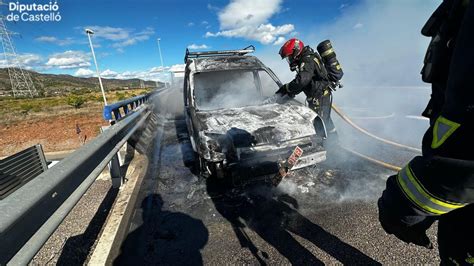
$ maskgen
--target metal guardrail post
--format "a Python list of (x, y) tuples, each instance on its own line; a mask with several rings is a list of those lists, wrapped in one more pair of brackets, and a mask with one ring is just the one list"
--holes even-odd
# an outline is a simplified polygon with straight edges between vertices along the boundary
[(48, 170), (48, 164), (45, 157), (43, 149), (41, 144), (36, 144), (35, 146), (38, 152), (39, 158), (43, 167), (44, 172), (45, 171)]
[[(124, 160), (121, 155), (119, 150), (112, 158), (108, 164), (108, 167), (111, 179), (113, 188), (119, 188), (124, 182), (124, 176), (121, 170), (121, 166), (123, 165)], [(105, 126), (101, 127), (101, 132), (105, 132), (109, 127), (110, 126)]]
[(117, 152), (112, 158), (108, 166), (109, 166), (109, 170), (111, 177), (112, 182), (112, 186), (115, 188), (119, 188), (123, 183), (123, 177), (121, 169), (121, 165), (120, 165), (118, 153)]

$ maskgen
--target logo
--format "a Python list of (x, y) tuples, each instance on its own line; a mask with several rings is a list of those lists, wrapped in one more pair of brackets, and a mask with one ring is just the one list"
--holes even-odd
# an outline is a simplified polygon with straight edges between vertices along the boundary
[(9, 14), (6, 16), (6, 20), (12, 22), (24, 21), (25, 22), (54, 22), (61, 21), (61, 16), (59, 10), (60, 8), (57, 2), (51, 2), (44, 4), (31, 3), (25, 4), (18, 2), (9, 2), (8, 7)]

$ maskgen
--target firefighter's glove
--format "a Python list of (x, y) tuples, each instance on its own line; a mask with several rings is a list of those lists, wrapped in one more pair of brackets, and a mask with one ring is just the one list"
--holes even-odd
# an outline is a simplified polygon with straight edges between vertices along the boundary
[(295, 71), (298, 69), (298, 64), (294, 63), (292, 64), (290, 64), (290, 71), (294, 72)]
[(283, 85), (274, 93), (277, 94), (281, 94), (279, 95), (283, 96), (288, 94), (287, 88), (287, 85), (285, 85), (287, 84)]
[(424, 247), (428, 249), (433, 249), (433, 246), (430, 240), (426, 234), (426, 230), (433, 224), (434, 220), (429, 218), (431, 217), (426, 217), (419, 222), (413, 225), (409, 225), (403, 222), (400, 218), (393, 214), (391, 209), (386, 203), (383, 195), (378, 201), (379, 216), (379, 220), (383, 228), (388, 234), (392, 234), (401, 240), (407, 243), (412, 243), (416, 245)]
[(296, 95), (292, 93), (289, 91), (289, 87), (288, 85), (290, 84), (286, 84), (282, 86), (281, 86), (277, 92), (275, 93), (281, 95), (282, 97), (286, 95), (287, 95), (291, 98), (294, 98), (295, 96)]

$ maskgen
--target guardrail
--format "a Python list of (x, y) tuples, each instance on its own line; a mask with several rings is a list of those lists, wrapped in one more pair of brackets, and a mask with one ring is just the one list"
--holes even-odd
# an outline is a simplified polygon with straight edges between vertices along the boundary
[[(148, 94), (107, 106), (104, 110), (104, 117), (107, 119), (111, 117), (105, 115), (106, 112), (115, 114), (119, 108), (125, 108), (126, 117), (118, 113), (115, 117), (115, 123), (94, 139), (80, 148), (51, 168), (24, 185), (4, 199), (0, 200), (0, 264), (25, 265), (31, 260), (75, 205), (106, 166), (110, 163), (112, 179), (117, 179), (118, 158), (117, 153), (120, 149), (136, 131), (142, 127), (151, 113), (151, 105), (143, 105), (148, 101), (152, 94)], [(118, 178), (123, 179), (118, 172)]]
[(103, 115), (104, 119), (110, 121), (116, 121), (120, 120), (134, 110), (139, 106), (143, 104), (148, 102), (153, 93), (149, 93), (149, 94), (137, 96), (132, 98), (104, 106)]

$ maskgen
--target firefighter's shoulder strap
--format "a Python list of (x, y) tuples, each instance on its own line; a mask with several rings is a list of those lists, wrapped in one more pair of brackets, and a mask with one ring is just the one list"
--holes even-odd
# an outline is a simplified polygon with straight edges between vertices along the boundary
[(310, 57), (313, 62), (317, 65), (317, 74), (321, 75), (321, 77), (325, 80), (329, 80), (327, 71), (322, 61), (322, 59), (318, 53), (316, 52), (306, 56), (309, 57)]

